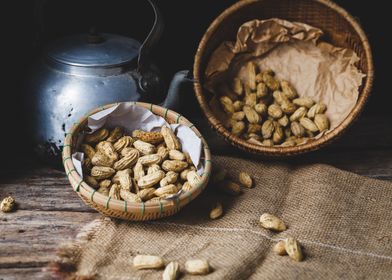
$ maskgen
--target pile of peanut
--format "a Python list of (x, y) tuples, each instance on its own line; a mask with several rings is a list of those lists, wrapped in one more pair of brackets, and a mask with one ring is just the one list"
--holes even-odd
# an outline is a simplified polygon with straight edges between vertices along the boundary
[(159, 132), (147, 132), (139, 130), (132, 131), (132, 136), (124, 134), (123, 129), (117, 127), (110, 131), (105, 128), (100, 129), (93, 133), (85, 135), (81, 149), (85, 156), (83, 164), (84, 181), (100, 193), (117, 200), (123, 200), (129, 202), (155, 202), (177, 194), (181, 190), (188, 191), (199, 185), (201, 180), (188, 154), (181, 151), (181, 143), (174, 133), (169, 127), (163, 126)]
[(247, 73), (247, 80), (244, 81), (239, 78), (234, 78), (232, 87), (232, 91), (227, 91), (219, 99), (220, 103), (228, 118), (225, 125), (234, 134), (246, 140), (251, 143), (266, 146), (276, 146), (287, 147), (299, 145), (307, 143), (310, 139), (329, 129), (330, 125), (328, 117), (324, 114), (327, 109), (326, 105), (322, 103), (315, 103), (315, 101), (307, 97), (298, 97), (298, 93), (290, 83), (284, 80), (280, 81), (275, 78), (275, 73), (271, 70), (266, 70), (258, 72), (254, 63), (250, 62), (246, 65)]

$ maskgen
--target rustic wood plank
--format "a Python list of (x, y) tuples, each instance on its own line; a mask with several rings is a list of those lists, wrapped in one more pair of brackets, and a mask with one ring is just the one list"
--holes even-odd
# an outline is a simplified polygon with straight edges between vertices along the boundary
[(52, 279), (48, 273), (44, 272), (43, 272), (41, 267), (36, 267), (38, 268), (9, 268), (1, 269), (0, 267), (0, 280), (13, 280), (28, 279), (32, 279), (47, 280)]
[(19, 210), (15, 212), (6, 214), (0, 213), (0, 238), (1, 242), (0, 259), (0, 268), (25, 267), (40, 267), (46, 265), (49, 261), (53, 260), (57, 247), (62, 243), (74, 237), (77, 232), (86, 224), (99, 217), (99, 213), (85, 213), (58, 211), (35, 211)]
[(86, 206), (74, 191), (64, 173), (50, 168), (39, 168), (34, 170), (34, 173), (38, 172), (38, 176), (30, 174), (17, 178), (9, 177), (4, 183), (0, 183), (0, 197), (7, 194), (16, 195), (18, 202), (18, 209), (23, 210), (65, 211), (88, 212), (94, 212), (90, 207)]
[(47, 280), (52, 279), (48, 273), (42, 271), (42, 268), (12, 268), (10, 269), (0, 269), (0, 280), (9, 280), (30, 279), (34, 279)]

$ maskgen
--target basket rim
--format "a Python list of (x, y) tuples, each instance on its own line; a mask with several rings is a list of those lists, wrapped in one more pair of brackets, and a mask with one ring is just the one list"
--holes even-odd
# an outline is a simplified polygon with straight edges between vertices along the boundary
[(366, 61), (368, 68), (366, 73), (365, 82), (354, 107), (344, 120), (334, 129), (315, 140), (302, 145), (291, 147), (268, 147), (250, 143), (230, 133), (214, 115), (208, 104), (203, 92), (204, 92), (201, 82), (203, 74), (201, 71), (201, 61), (208, 42), (220, 25), (223, 20), (237, 12), (241, 8), (256, 2), (262, 2), (259, 0), (242, 0), (229, 7), (220, 14), (210, 25), (204, 34), (200, 42), (195, 55), (193, 69), (195, 94), (200, 106), (210, 125), (215, 130), (234, 146), (251, 153), (275, 157), (295, 155), (316, 150), (330, 143), (338, 137), (357, 119), (370, 95), (374, 79), (374, 71), (373, 58), (370, 44), (365, 33), (359, 23), (344, 9), (335, 3), (329, 0), (313, 0), (337, 12), (340, 16), (344, 17), (353, 28), (359, 37), (364, 49)]
[[(178, 113), (163, 107), (154, 104), (141, 102), (119, 102), (102, 106), (92, 110), (79, 119), (79, 121), (72, 126), (66, 135), (63, 148), (62, 156), (64, 169), (74, 191), (79, 195), (99, 206), (108, 209), (128, 213), (137, 213), (143, 215), (145, 214), (158, 213), (162, 214), (169, 209), (175, 208), (180, 209), (198, 196), (204, 189), (207, 185), (211, 172), (211, 154), (207, 142), (194, 125), (182, 115)], [(100, 111), (116, 106), (122, 104), (130, 104), (140, 106), (149, 110), (153, 113), (162, 117), (166, 120), (170, 120), (174, 122), (186, 125), (194, 131), (201, 140), (203, 145), (204, 169), (199, 186), (193, 188), (189, 191), (183, 192), (174, 200), (161, 200), (158, 202), (140, 202), (128, 202), (120, 200), (116, 200), (99, 193), (85, 182), (83, 180), (76, 170), (72, 160), (72, 155), (75, 149), (73, 141), (74, 136), (80, 129), (86, 125), (89, 116)]]

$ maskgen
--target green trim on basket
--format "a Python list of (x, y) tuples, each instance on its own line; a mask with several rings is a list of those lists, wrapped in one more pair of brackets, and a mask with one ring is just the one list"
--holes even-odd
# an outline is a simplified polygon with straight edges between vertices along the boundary
[(169, 110), (167, 107), (166, 110), (164, 114), (164, 119), (167, 119), (167, 114)]
[(177, 212), (179, 210), (180, 200), (178, 196), (176, 198), (176, 206)]
[(127, 213), (127, 201), (124, 201), (124, 212)]
[(94, 190), (91, 194), (90, 199), (93, 203), (94, 202), (93, 198), (95, 193), (96, 193), (96, 190)]
[(192, 194), (190, 191), (189, 194), (188, 203), (192, 201), (193, 199)]
[(82, 184), (83, 180), (83, 178), (78, 184), (75, 189), (76, 192), (79, 192), (81, 184)]
[(163, 214), (164, 211), (163, 206), (161, 201), (159, 199), (160, 209), (160, 214)]
[(63, 163), (66, 163), (64, 162), (68, 160), (71, 159), (71, 156), (67, 157), (63, 160)]
[(151, 102), (150, 110), (153, 114), (153, 104)]
[(65, 148), (68, 147), (72, 147), (72, 145), (70, 144), (66, 144), (64, 145), (63, 145), (62, 150), (63, 152)]
[(192, 128), (196, 125), (192, 124), (188, 127), (191, 128)]
[(141, 207), (141, 215), (144, 216), (145, 212), (145, 203), (143, 202), (141, 202), (142, 206)]
[(110, 208), (109, 207), (109, 203), (111, 199), (111, 196), (109, 196), (105, 206), (106, 209)]
[(76, 169), (74, 168), (70, 170), (69, 170), (67, 174), (66, 175), (68, 178), (69, 176), (72, 172), (76, 171)]
[(176, 123), (178, 124), (180, 119), (182, 116), (180, 114), (177, 116)]

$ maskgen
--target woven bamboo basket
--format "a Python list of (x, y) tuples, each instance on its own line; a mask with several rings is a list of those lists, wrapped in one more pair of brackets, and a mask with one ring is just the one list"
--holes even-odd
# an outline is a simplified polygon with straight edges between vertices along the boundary
[(120, 103), (106, 105), (94, 110), (86, 115), (70, 129), (65, 138), (63, 152), (63, 163), (66, 174), (74, 190), (85, 203), (96, 210), (105, 215), (122, 219), (137, 221), (157, 219), (172, 215), (176, 213), (187, 204), (197, 197), (204, 189), (208, 182), (211, 170), (211, 157), (208, 145), (205, 140), (195, 126), (180, 114), (165, 108), (152, 104), (136, 102), (131, 103), (148, 109), (155, 114), (161, 116), (169, 123), (178, 123), (187, 126), (192, 129), (201, 140), (203, 144), (202, 159), (204, 162), (204, 172), (201, 177), (202, 179), (200, 185), (194, 188), (190, 191), (181, 193), (177, 199), (173, 200), (162, 200), (159, 202), (133, 203), (112, 199), (99, 193), (85, 182), (81, 178), (76, 170), (71, 157), (76, 150), (76, 145), (80, 133), (86, 128), (88, 116), (111, 107)]
[[(267, 156), (286, 156), (300, 154), (318, 149), (340, 136), (359, 115), (365, 104), (371, 92), (374, 73), (371, 49), (366, 35), (356, 20), (346, 11), (331, 1), (325, 0), (242, 0), (227, 9), (218, 17), (213, 22), (205, 33), (196, 52), (193, 72), (195, 79), (194, 87), (197, 99), (210, 125), (232, 145), (249, 152)], [(357, 66), (366, 76), (359, 90), (360, 94), (356, 105), (344, 121), (336, 128), (318, 139), (299, 146), (289, 147), (267, 147), (249, 143), (230, 133), (216, 117), (208, 105), (211, 95), (205, 92), (203, 81), (205, 68), (213, 51), (224, 41), (235, 41), (237, 31), (242, 24), (252, 19), (268, 19), (273, 17), (294, 21), (302, 22), (320, 28), (325, 34), (322, 39), (336, 46), (349, 48), (355, 51), (360, 59)]]

